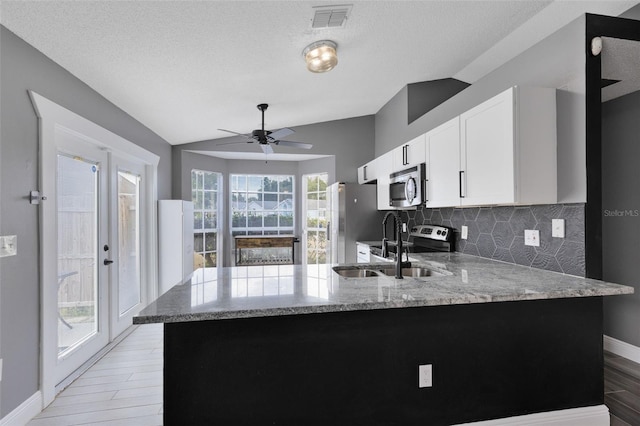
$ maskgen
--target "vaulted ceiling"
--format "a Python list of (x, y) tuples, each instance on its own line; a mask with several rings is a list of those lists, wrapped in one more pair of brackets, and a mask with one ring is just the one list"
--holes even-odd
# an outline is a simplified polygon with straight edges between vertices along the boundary
[[(337, 4), (320, 1), (4, 1), (0, 3), (0, 20), (4, 26), (29, 43), (172, 144), (180, 144), (229, 136), (216, 129), (223, 128), (245, 133), (260, 126), (260, 114), (255, 105), (264, 102), (271, 104), (265, 120), (267, 128), (293, 127), (318, 122), (374, 114), (404, 86), (410, 83), (451, 77), (472, 83), (550, 34), (586, 12), (616, 16), (635, 5), (636, 1), (349, 1), (351, 8), (342, 27), (315, 29), (311, 25), (316, 7)], [(306, 70), (301, 54), (305, 46), (322, 38), (337, 42), (339, 62), (334, 70), (325, 74), (313, 74)]]

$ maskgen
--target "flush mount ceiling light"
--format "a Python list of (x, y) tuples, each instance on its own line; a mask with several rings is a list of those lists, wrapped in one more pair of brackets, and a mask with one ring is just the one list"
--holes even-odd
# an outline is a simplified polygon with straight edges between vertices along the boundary
[(323, 73), (331, 70), (338, 64), (337, 51), (337, 45), (335, 42), (327, 40), (323, 40), (312, 43), (303, 50), (303, 56), (306, 62), (308, 70), (315, 73)]

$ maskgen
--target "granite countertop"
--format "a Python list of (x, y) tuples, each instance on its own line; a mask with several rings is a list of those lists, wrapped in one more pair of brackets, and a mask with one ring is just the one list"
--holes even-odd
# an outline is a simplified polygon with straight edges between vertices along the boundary
[[(426, 253), (412, 255), (413, 266), (421, 266), (446, 274), (441, 276), (396, 279), (392, 276), (377, 275), (364, 278), (349, 278), (340, 276), (332, 270), (333, 265), (279, 265), (197, 269), (189, 280), (172, 288), (134, 317), (133, 324), (180, 322), (365, 310), (426, 306), (465, 304), (631, 294), (635, 290), (631, 287), (510, 264), (458, 253)], [(374, 269), (378, 267), (391, 267), (391, 263), (339, 265), (359, 269)]]

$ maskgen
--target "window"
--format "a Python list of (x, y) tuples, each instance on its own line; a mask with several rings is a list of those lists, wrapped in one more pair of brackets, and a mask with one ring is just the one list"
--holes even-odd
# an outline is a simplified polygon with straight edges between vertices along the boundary
[(194, 205), (194, 269), (205, 267), (216, 267), (218, 263), (217, 252), (218, 238), (218, 217), (220, 213), (219, 208), (221, 203), (219, 202), (221, 174), (219, 173), (196, 170), (192, 170), (192, 197)]
[(289, 175), (235, 175), (230, 175), (231, 183), (231, 230), (233, 236), (242, 235), (292, 235), (294, 231), (294, 195), (293, 191), (294, 177)]
[(303, 175), (303, 186), (305, 190), (305, 195), (303, 201), (303, 210), (306, 221), (303, 225), (305, 229), (304, 236), (304, 245), (307, 251), (306, 264), (322, 264), (327, 262), (327, 224), (328, 218), (326, 192), (328, 177), (327, 173)]

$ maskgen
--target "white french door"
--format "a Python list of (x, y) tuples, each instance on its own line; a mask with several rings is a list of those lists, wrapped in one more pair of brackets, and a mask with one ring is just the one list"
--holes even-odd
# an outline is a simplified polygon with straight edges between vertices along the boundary
[(146, 248), (142, 243), (145, 239), (144, 230), (142, 226), (142, 220), (145, 216), (144, 190), (145, 172), (144, 165), (111, 155), (110, 226), (110, 239), (112, 243), (110, 250), (114, 263), (110, 273), (110, 308), (111, 312), (110, 331), (111, 339), (116, 337), (132, 324), (132, 317), (142, 309), (145, 298), (142, 284), (145, 277), (145, 271), (143, 267), (143, 260)]
[(157, 243), (155, 206), (157, 201), (157, 168), (159, 157), (107, 130), (33, 92), (29, 92), (39, 119), (40, 135), (40, 191), (46, 198), (34, 198), (40, 207), (41, 345), (41, 385), (43, 408), (55, 399), (56, 386), (79, 374), (77, 370), (93, 358), (131, 324), (132, 317), (157, 295)]
[(56, 157), (57, 168), (55, 195), (56, 209), (55, 213), (57, 244), (55, 256), (57, 260), (55, 301), (51, 298), (43, 302), (56, 305), (57, 356), (55, 379), (58, 383), (62, 381), (108, 343), (108, 288), (109, 266), (108, 204), (108, 154), (60, 127), (56, 131), (57, 150)]

